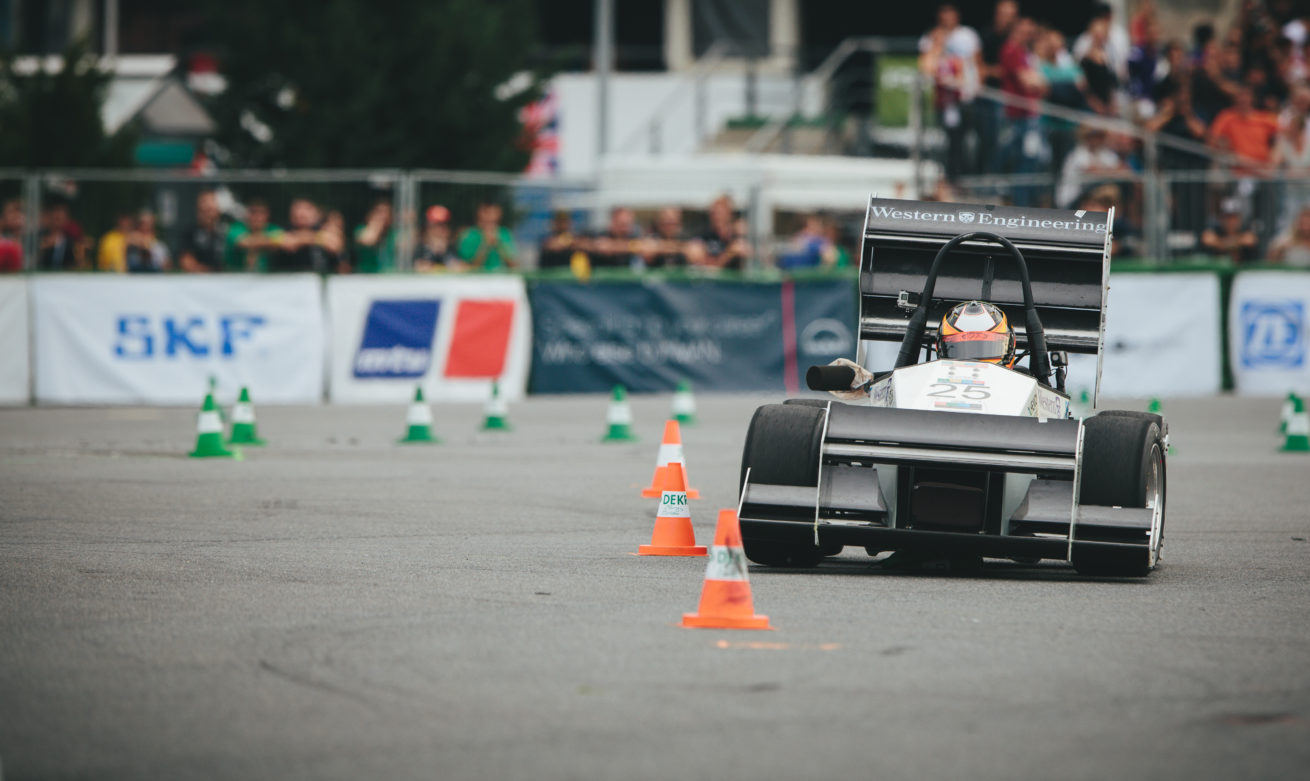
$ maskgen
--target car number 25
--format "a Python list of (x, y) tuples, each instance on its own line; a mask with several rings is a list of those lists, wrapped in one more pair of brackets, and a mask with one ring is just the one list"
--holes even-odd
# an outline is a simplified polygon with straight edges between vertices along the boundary
[(933, 397), (950, 398), (960, 398), (972, 400), (980, 400), (990, 398), (990, 393), (986, 387), (968, 383), (937, 382), (930, 385), (930, 391), (925, 395)]

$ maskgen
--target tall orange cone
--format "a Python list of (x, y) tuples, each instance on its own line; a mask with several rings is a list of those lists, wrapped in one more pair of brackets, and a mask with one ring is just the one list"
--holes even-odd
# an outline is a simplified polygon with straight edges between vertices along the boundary
[(711, 548), (701, 597), (697, 612), (684, 614), (681, 626), (692, 628), (747, 629), (771, 629), (767, 616), (755, 614), (737, 513), (734, 509), (722, 509), (719, 513), (714, 542)]
[[(651, 484), (642, 490), (642, 496), (647, 498), (660, 497), (665, 488), (660, 479), (662, 469), (665, 465), (676, 462), (681, 466), (684, 481), (688, 480), (686, 468), (685, 456), (681, 440), (679, 422), (675, 419), (669, 419), (666, 423), (662, 440), (657, 455), (657, 459), (652, 479)], [(687, 487), (686, 492), (689, 499), (699, 499), (700, 495), (697, 489)]]
[(638, 555), (683, 556), (704, 556), (708, 552), (705, 546), (696, 545), (682, 470), (675, 464), (668, 464), (662, 471), (667, 473), (663, 480), (665, 487), (662, 493), (650, 544), (639, 546)]

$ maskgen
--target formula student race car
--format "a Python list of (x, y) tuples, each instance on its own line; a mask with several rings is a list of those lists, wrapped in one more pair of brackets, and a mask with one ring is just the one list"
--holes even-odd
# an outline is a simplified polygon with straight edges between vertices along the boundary
[[(906, 201), (872, 198), (868, 206), (861, 250), (859, 340), (857, 359), (809, 369), (806, 384), (848, 400), (795, 399), (758, 408), (749, 426), (742, 456), (740, 522), (746, 556), (757, 564), (809, 568), (849, 546), (863, 546), (871, 556), (890, 550), (910, 560), (1008, 558), (1020, 561), (1065, 560), (1081, 574), (1140, 577), (1154, 569), (1161, 549), (1165, 510), (1167, 425), (1159, 414), (1108, 410), (1082, 420), (1072, 417), (1065, 387), (1069, 352), (1097, 355), (1094, 394), (1099, 391), (1113, 213)], [(900, 343), (891, 371), (872, 373), (873, 354), (886, 342)]]

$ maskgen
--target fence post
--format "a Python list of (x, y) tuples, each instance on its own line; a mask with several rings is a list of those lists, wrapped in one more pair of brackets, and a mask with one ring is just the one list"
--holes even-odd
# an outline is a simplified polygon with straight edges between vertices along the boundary
[(397, 256), (395, 260), (396, 270), (406, 272), (411, 271), (414, 252), (416, 245), (416, 233), (424, 217), (419, 212), (419, 201), (417, 193), (417, 180), (413, 173), (399, 172), (395, 180), (395, 202), (397, 234), (396, 247)]
[(1161, 265), (1167, 258), (1167, 248), (1168, 218), (1165, 200), (1162, 196), (1161, 173), (1159, 167), (1159, 150), (1155, 135), (1151, 133), (1146, 137), (1144, 145), (1145, 170), (1143, 220), (1146, 229), (1147, 251), (1153, 263)]
[(923, 196), (922, 151), (924, 133), (922, 105), (923, 99), (923, 77), (921, 72), (916, 68), (914, 72), (910, 93), (909, 110), (909, 117), (911, 133), (910, 154), (913, 179), (913, 197), (917, 199)]
[(39, 221), (41, 210), (41, 198), (40, 175), (30, 174), (23, 178), (24, 228), (22, 235), (23, 266), (24, 270), (29, 272), (37, 270), (38, 264)]
[[(658, 156), (660, 153), (660, 118), (653, 115), (650, 121), (648, 130), (649, 136), (649, 153), (653, 156)], [(697, 147), (699, 147), (699, 138), (697, 142)]]

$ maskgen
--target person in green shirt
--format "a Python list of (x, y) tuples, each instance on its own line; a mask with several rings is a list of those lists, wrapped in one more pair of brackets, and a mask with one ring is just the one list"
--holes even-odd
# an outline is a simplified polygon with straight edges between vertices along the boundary
[(358, 273), (374, 273), (395, 270), (397, 251), (392, 202), (388, 199), (380, 199), (371, 208), (363, 224), (357, 227), (354, 233), (355, 255), (354, 271)]
[(458, 240), (456, 250), (459, 257), (469, 263), (473, 271), (500, 271), (514, 268), (516, 264), (516, 250), (511, 232), (500, 224), (503, 214), (502, 208), (499, 204), (488, 202), (479, 204), (476, 214), (476, 225), (464, 230)]
[(253, 200), (247, 204), (245, 221), (234, 223), (227, 233), (225, 241), (224, 266), (227, 271), (266, 273), (270, 255), (277, 250), (283, 233), (282, 229), (269, 223), (270, 211), (267, 203), (261, 200)]

